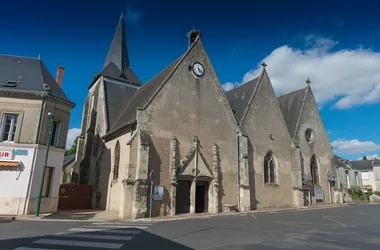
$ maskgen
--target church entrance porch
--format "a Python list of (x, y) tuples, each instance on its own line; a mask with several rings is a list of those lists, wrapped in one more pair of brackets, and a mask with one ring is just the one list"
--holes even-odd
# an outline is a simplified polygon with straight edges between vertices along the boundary
[(203, 213), (208, 212), (209, 202), (209, 181), (183, 180), (178, 180), (177, 182), (178, 184), (176, 190), (176, 214), (195, 213)]
[(171, 201), (171, 215), (186, 213), (201, 213), (208, 212), (215, 213), (219, 212), (220, 204), (219, 192), (220, 188), (220, 178), (219, 153), (217, 145), (213, 143), (213, 156), (212, 154), (213, 163), (211, 166), (207, 163), (206, 158), (203, 154), (200, 148), (198, 139), (196, 136), (193, 141), (193, 146), (183, 161), (178, 154), (179, 151), (177, 138), (173, 138), (172, 147), (172, 151), (171, 180), (171, 189), (170, 193)]

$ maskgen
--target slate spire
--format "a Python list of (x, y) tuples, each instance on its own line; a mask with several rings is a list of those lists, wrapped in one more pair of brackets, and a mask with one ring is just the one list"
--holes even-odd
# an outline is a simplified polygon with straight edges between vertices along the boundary
[(115, 32), (112, 42), (110, 47), (104, 64), (103, 69), (111, 62), (112, 62), (122, 71), (126, 70), (125, 69), (130, 67), (127, 44), (126, 41), (126, 36), (124, 20), (123, 11), (120, 16), (118, 25)]

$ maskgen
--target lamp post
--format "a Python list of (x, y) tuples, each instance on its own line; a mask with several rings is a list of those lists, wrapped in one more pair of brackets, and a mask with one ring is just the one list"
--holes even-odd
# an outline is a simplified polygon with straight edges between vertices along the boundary
[(50, 145), (51, 144), (52, 134), (54, 119), (55, 112), (57, 100), (57, 93), (56, 91), (53, 95), (51, 92), (49, 87), (48, 91), (48, 95), (52, 96), (54, 103), (52, 113), (49, 112), (48, 114), (50, 117), (50, 121), (48, 137), (48, 142), (45, 155), (43, 170), (39, 193), (37, 202), (36, 211), (36, 216), (39, 216), (41, 202), (41, 198), (43, 189), (43, 186), (45, 178), (45, 174), (47, 166), (48, 157)]

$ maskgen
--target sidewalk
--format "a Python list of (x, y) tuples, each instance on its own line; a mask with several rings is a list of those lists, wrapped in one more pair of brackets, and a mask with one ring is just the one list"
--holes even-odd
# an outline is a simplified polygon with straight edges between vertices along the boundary
[(38, 217), (33, 214), (27, 215), (22, 215), (14, 216), (16, 221), (17, 220), (40, 221), (63, 221), (80, 222), (89, 221), (93, 222), (112, 221), (119, 221), (118, 214), (114, 212), (99, 210), (91, 209), (93, 210), (87, 210), (59, 211), (55, 213), (49, 213), (41, 214)]
[(198, 219), (214, 217), (223, 216), (242, 216), (252, 214), (268, 213), (291, 212), (298, 211), (296, 212), (302, 211), (306, 211), (322, 209), (328, 209), (348, 206), (349, 205), (358, 205), (353, 202), (352, 203), (336, 204), (318, 205), (309, 207), (287, 208), (275, 208), (259, 209), (246, 212), (224, 213), (210, 214), (212, 213), (189, 214), (178, 215), (172, 216), (159, 217), (149, 218), (145, 218), (134, 220), (135, 221), (164, 221), (180, 220), (189, 219)]
[[(224, 213), (220, 213), (214, 214), (210, 213), (186, 214), (171, 216), (167, 216), (129, 220), (135, 222), (141, 221), (142, 222), (153, 221), (151, 222), (165, 221), (203, 218), (207, 218), (221, 216), (242, 216), (250, 214), (269, 213), (310, 211), (310, 210), (327, 209), (356, 205), (373, 205), (380, 204), (380, 202), (350, 202), (352, 203), (318, 205), (309, 207), (289, 208), (275, 208), (259, 209), (246, 212)], [(91, 210), (60, 211), (56, 213), (42, 214), (38, 217), (34, 215), (5, 216), (9, 221), (11, 217), (15, 220), (23, 220), (46, 221), (63, 221), (80, 222), (89, 221), (93, 222), (116, 221), (121, 221), (116, 212), (113, 212), (101, 210), (96, 210)], [(0, 216), (1, 221), (2, 216)]]
[[(60, 211), (56, 213), (42, 214), (38, 217), (34, 215), (5, 216), (0, 216), (0, 221), (2, 217), (3, 219), (14, 220), (49, 221), (61, 221), (82, 222), (89, 221), (93, 222), (116, 221), (121, 221), (118, 216), (116, 212), (105, 211), (101, 210), (96, 210), (84, 210), (64, 211)], [(353, 203), (319, 205), (310, 207), (290, 208), (278, 208), (262, 209), (254, 210), (246, 212), (224, 213), (210, 214), (212, 213), (187, 214), (171, 216), (166, 216), (150, 218), (145, 218), (130, 220), (136, 222), (141, 221), (139, 222), (153, 221), (151, 222), (178, 220), (216, 217), (219, 216), (242, 216), (250, 214), (269, 213), (287, 212), (298, 211), (304, 211), (322, 209), (326, 209), (342, 207), (352, 205), (357, 205), (360, 203), (352, 202)], [(372, 202), (367, 205), (374, 204), (380, 204), (379, 203)]]
[(15, 220), (16, 217), (15, 216), (1, 215), (0, 216), (0, 221), (10, 221)]

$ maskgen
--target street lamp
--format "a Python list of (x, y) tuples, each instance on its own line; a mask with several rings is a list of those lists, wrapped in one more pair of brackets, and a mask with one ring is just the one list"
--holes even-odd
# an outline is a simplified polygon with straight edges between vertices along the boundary
[(47, 92), (48, 96), (49, 95), (53, 98), (54, 102), (52, 113), (49, 112), (48, 114), (50, 117), (50, 123), (48, 137), (48, 142), (46, 150), (45, 158), (44, 163), (42, 177), (40, 185), (40, 188), (37, 202), (36, 211), (36, 216), (39, 216), (41, 201), (41, 199), (43, 187), (47, 165), (49, 150), (51, 142), (52, 137), (52, 133), (54, 121), (55, 112), (57, 100), (57, 91), (56, 93), (52, 94), (50, 86), (46, 84), (42, 85)]

